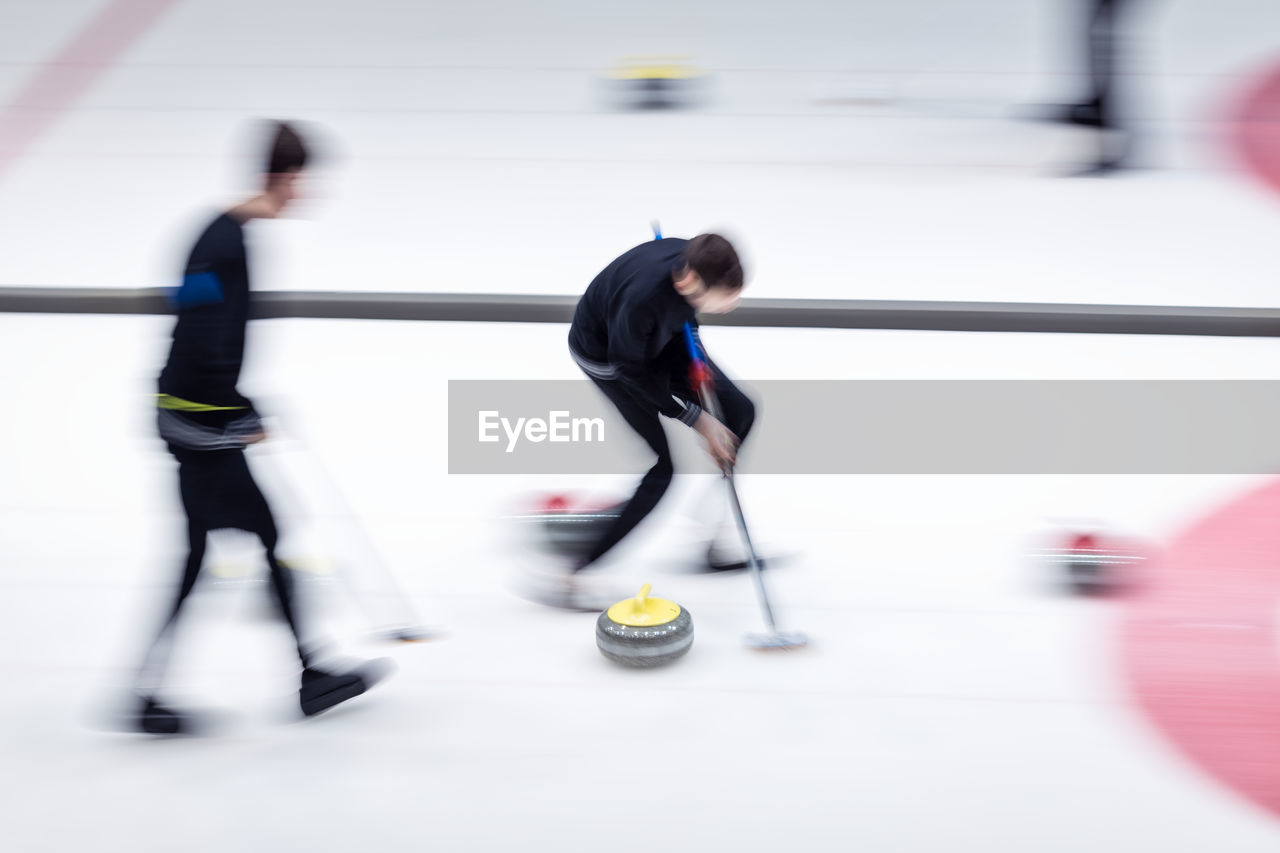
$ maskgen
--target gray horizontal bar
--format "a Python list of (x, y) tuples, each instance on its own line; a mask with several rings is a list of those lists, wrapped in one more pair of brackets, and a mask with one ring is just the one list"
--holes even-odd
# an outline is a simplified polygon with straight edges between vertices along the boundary
[(167, 290), (160, 288), (146, 289), (74, 288), (6, 287), (0, 289), (0, 312), (15, 313), (95, 314), (155, 314), (168, 313)]
[[(746, 299), (733, 314), (701, 317), (705, 325), (770, 327), (1117, 334), (1280, 337), (1280, 309), (1253, 308), (865, 300)], [(578, 297), (558, 295), (256, 291), (253, 315), (262, 318), (315, 318), (434, 321), (568, 323)], [(0, 287), (0, 312), (76, 314), (168, 314), (165, 288), (147, 289)]]

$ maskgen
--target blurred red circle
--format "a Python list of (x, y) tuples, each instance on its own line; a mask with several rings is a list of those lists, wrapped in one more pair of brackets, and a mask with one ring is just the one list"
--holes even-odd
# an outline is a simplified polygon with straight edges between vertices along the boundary
[(1280, 652), (1275, 638), (1280, 587), (1280, 480), (1275, 480), (1209, 513), (1176, 538), (1145, 582), (1123, 601), (1119, 635), (1121, 666), (1140, 710), (1195, 766), (1274, 815), (1280, 815)]
[(1241, 100), (1231, 122), (1231, 138), (1234, 149), (1247, 169), (1274, 190), (1280, 193), (1280, 65), (1277, 65), (1252, 83)]

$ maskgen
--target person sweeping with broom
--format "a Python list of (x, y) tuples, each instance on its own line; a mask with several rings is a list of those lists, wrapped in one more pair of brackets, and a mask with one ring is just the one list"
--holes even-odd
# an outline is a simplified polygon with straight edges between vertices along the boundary
[[(543, 603), (568, 609), (597, 609), (580, 584), (581, 572), (596, 565), (655, 508), (671, 483), (675, 468), (661, 418), (675, 419), (698, 432), (712, 458), (723, 471), (730, 471), (755, 419), (756, 406), (711, 360), (706, 360), (723, 418), (714, 417), (701, 406), (690, 376), (691, 360), (684, 327), (697, 339), (697, 313), (728, 313), (738, 305), (744, 284), (743, 268), (733, 244), (718, 234), (702, 234), (691, 239), (660, 238), (635, 247), (614, 260), (592, 281), (576, 308), (567, 340), (573, 359), (657, 456), (630, 499), (607, 515), (597, 538), (537, 595)], [(747, 561), (741, 544), (727, 527), (709, 543), (705, 568), (714, 571), (746, 568)]]

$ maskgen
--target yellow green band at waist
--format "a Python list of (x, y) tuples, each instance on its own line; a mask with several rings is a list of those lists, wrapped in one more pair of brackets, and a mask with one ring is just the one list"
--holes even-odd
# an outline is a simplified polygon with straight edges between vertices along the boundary
[(249, 408), (245, 406), (215, 406), (190, 401), (167, 394), (161, 393), (156, 395), (157, 399), (157, 406), (162, 409), (191, 412), (206, 412), (243, 410)]

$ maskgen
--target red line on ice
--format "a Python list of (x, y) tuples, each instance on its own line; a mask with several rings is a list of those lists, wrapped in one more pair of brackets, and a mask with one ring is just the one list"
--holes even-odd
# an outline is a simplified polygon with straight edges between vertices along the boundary
[(58, 53), (48, 60), (0, 111), (0, 176), (21, 159), (74, 102), (84, 94), (177, 0), (115, 0), (108, 4), (73, 37)]

